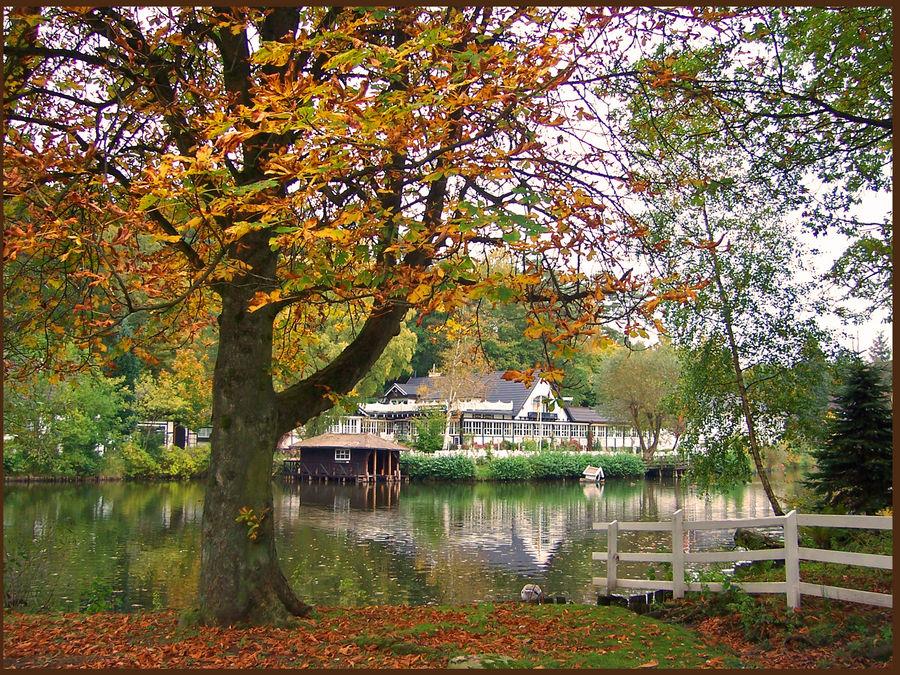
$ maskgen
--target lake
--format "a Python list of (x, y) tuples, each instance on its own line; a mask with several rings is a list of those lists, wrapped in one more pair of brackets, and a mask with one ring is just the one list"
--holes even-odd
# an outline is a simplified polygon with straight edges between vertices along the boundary
[[(277, 545), (283, 568), (302, 599), (315, 605), (446, 604), (516, 600), (523, 585), (536, 582), (547, 592), (579, 603), (596, 603), (597, 595), (590, 578), (605, 575), (605, 564), (591, 560), (591, 552), (606, 549), (606, 533), (593, 530), (592, 523), (618, 520), (668, 520), (677, 508), (684, 508), (686, 520), (771, 516), (773, 512), (757, 482), (705, 499), (682, 480), (608, 480), (604, 486), (567, 481), (512, 483), (415, 483), (366, 485), (275, 483)], [(4, 491), (5, 585), (8, 593), (33, 608), (130, 611), (190, 607), (195, 600), (199, 568), (199, 541), (204, 487), (202, 483), (115, 483), (6, 485)], [(664, 533), (620, 533), (620, 551), (663, 550), (669, 545)], [(731, 531), (691, 531), (691, 551), (731, 547)], [(647, 573), (647, 564), (633, 563), (619, 565), (621, 576)]]

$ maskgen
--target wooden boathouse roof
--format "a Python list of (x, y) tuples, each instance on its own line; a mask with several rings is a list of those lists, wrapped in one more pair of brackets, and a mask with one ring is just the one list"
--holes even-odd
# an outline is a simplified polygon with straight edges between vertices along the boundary
[(287, 449), (292, 450), (299, 450), (317, 448), (367, 449), (405, 451), (410, 451), (409, 447), (384, 439), (377, 435), (369, 433), (355, 434), (325, 433), (293, 444)]

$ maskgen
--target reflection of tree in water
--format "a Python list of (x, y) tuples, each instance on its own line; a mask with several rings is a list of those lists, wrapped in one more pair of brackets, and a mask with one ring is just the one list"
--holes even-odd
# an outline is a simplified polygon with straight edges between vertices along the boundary
[[(52, 555), (51, 565), (41, 582), (54, 587), (51, 609), (77, 610), (83, 604), (129, 611), (139, 608), (166, 607), (186, 607), (195, 601), (200, 518), (203, 488), (195, 483), (135, 484), (131, 482), (75, 485), (8, 486), (4, 493), (4, 548), (16, 547), (27, 541), (46, 548)], [(35, 538), (36, 527), (46, 532), (64, 533), (65, 537)]]

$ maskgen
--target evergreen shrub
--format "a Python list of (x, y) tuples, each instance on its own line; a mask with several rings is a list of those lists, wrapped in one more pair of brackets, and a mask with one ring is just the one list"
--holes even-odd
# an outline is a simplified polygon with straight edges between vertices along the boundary
[(528, 458), (534, 478), (545, 479), (577, 478), (581, 476), (584, 470), (590, 463), (587, 459), (588, 455), (583, 455), (579, 453), (563, 452), (548, 452), (533, 455)]
[(402, 453), (400, 457), (400, 469), (412, 479), (455, 480), (474, 479), (476, 470), (475, 462), (470, 458), (459, 455), (443, 456), (431, 456), (413, 453)]
[(644, 476), (646, 472), (646, 465), (642, 458), (638, 455), (630, 453), (621, 453), (610, 455), (595, 453), (584, 457), (591, 457), (590, 465), (602, 467), (606, 477), (611, 478)]
[(892, 505), (893, 456), (892, 409), (889, 388), (877, 366), (859, 361), (851, 365), (845, 384), (834, 399), (835, 409), (826, 426), (826, 437), (822, 447), (812, 452), (817, 468), (806, 477), (805, 484), (817, 494), (821, 503), (820, 510), (828, 508), (841, 512), (873, 514)]
[(530, 462), (527, 457), (511, 456), (513, 457), (495, 458), (489, 466), (489, 476), (495, 480), (524, 480), (532, 477), (534, 473)]

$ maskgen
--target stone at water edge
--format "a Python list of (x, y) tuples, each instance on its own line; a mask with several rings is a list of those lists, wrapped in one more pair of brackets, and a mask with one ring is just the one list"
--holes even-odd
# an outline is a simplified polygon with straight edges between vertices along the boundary
[(497, 668), (507, 667), (512, 663), (513, 659), (508, 656), (500, 654), (477, 654), (473, 655), (460, 655), (450, 659), (447, 666), (448, 669), (474, 669)]
[(768, 533), (747, 528), (737, 528), (733, 538), (736, 546), (741, 546), (749, 550), (775, 549), (782, 548), (782, 544)]
[(525, 602), (535, 603), (540, 602), (543, 598), (542, 590), (538, 584), (528, 584), (521, 590), (521, 599)]

